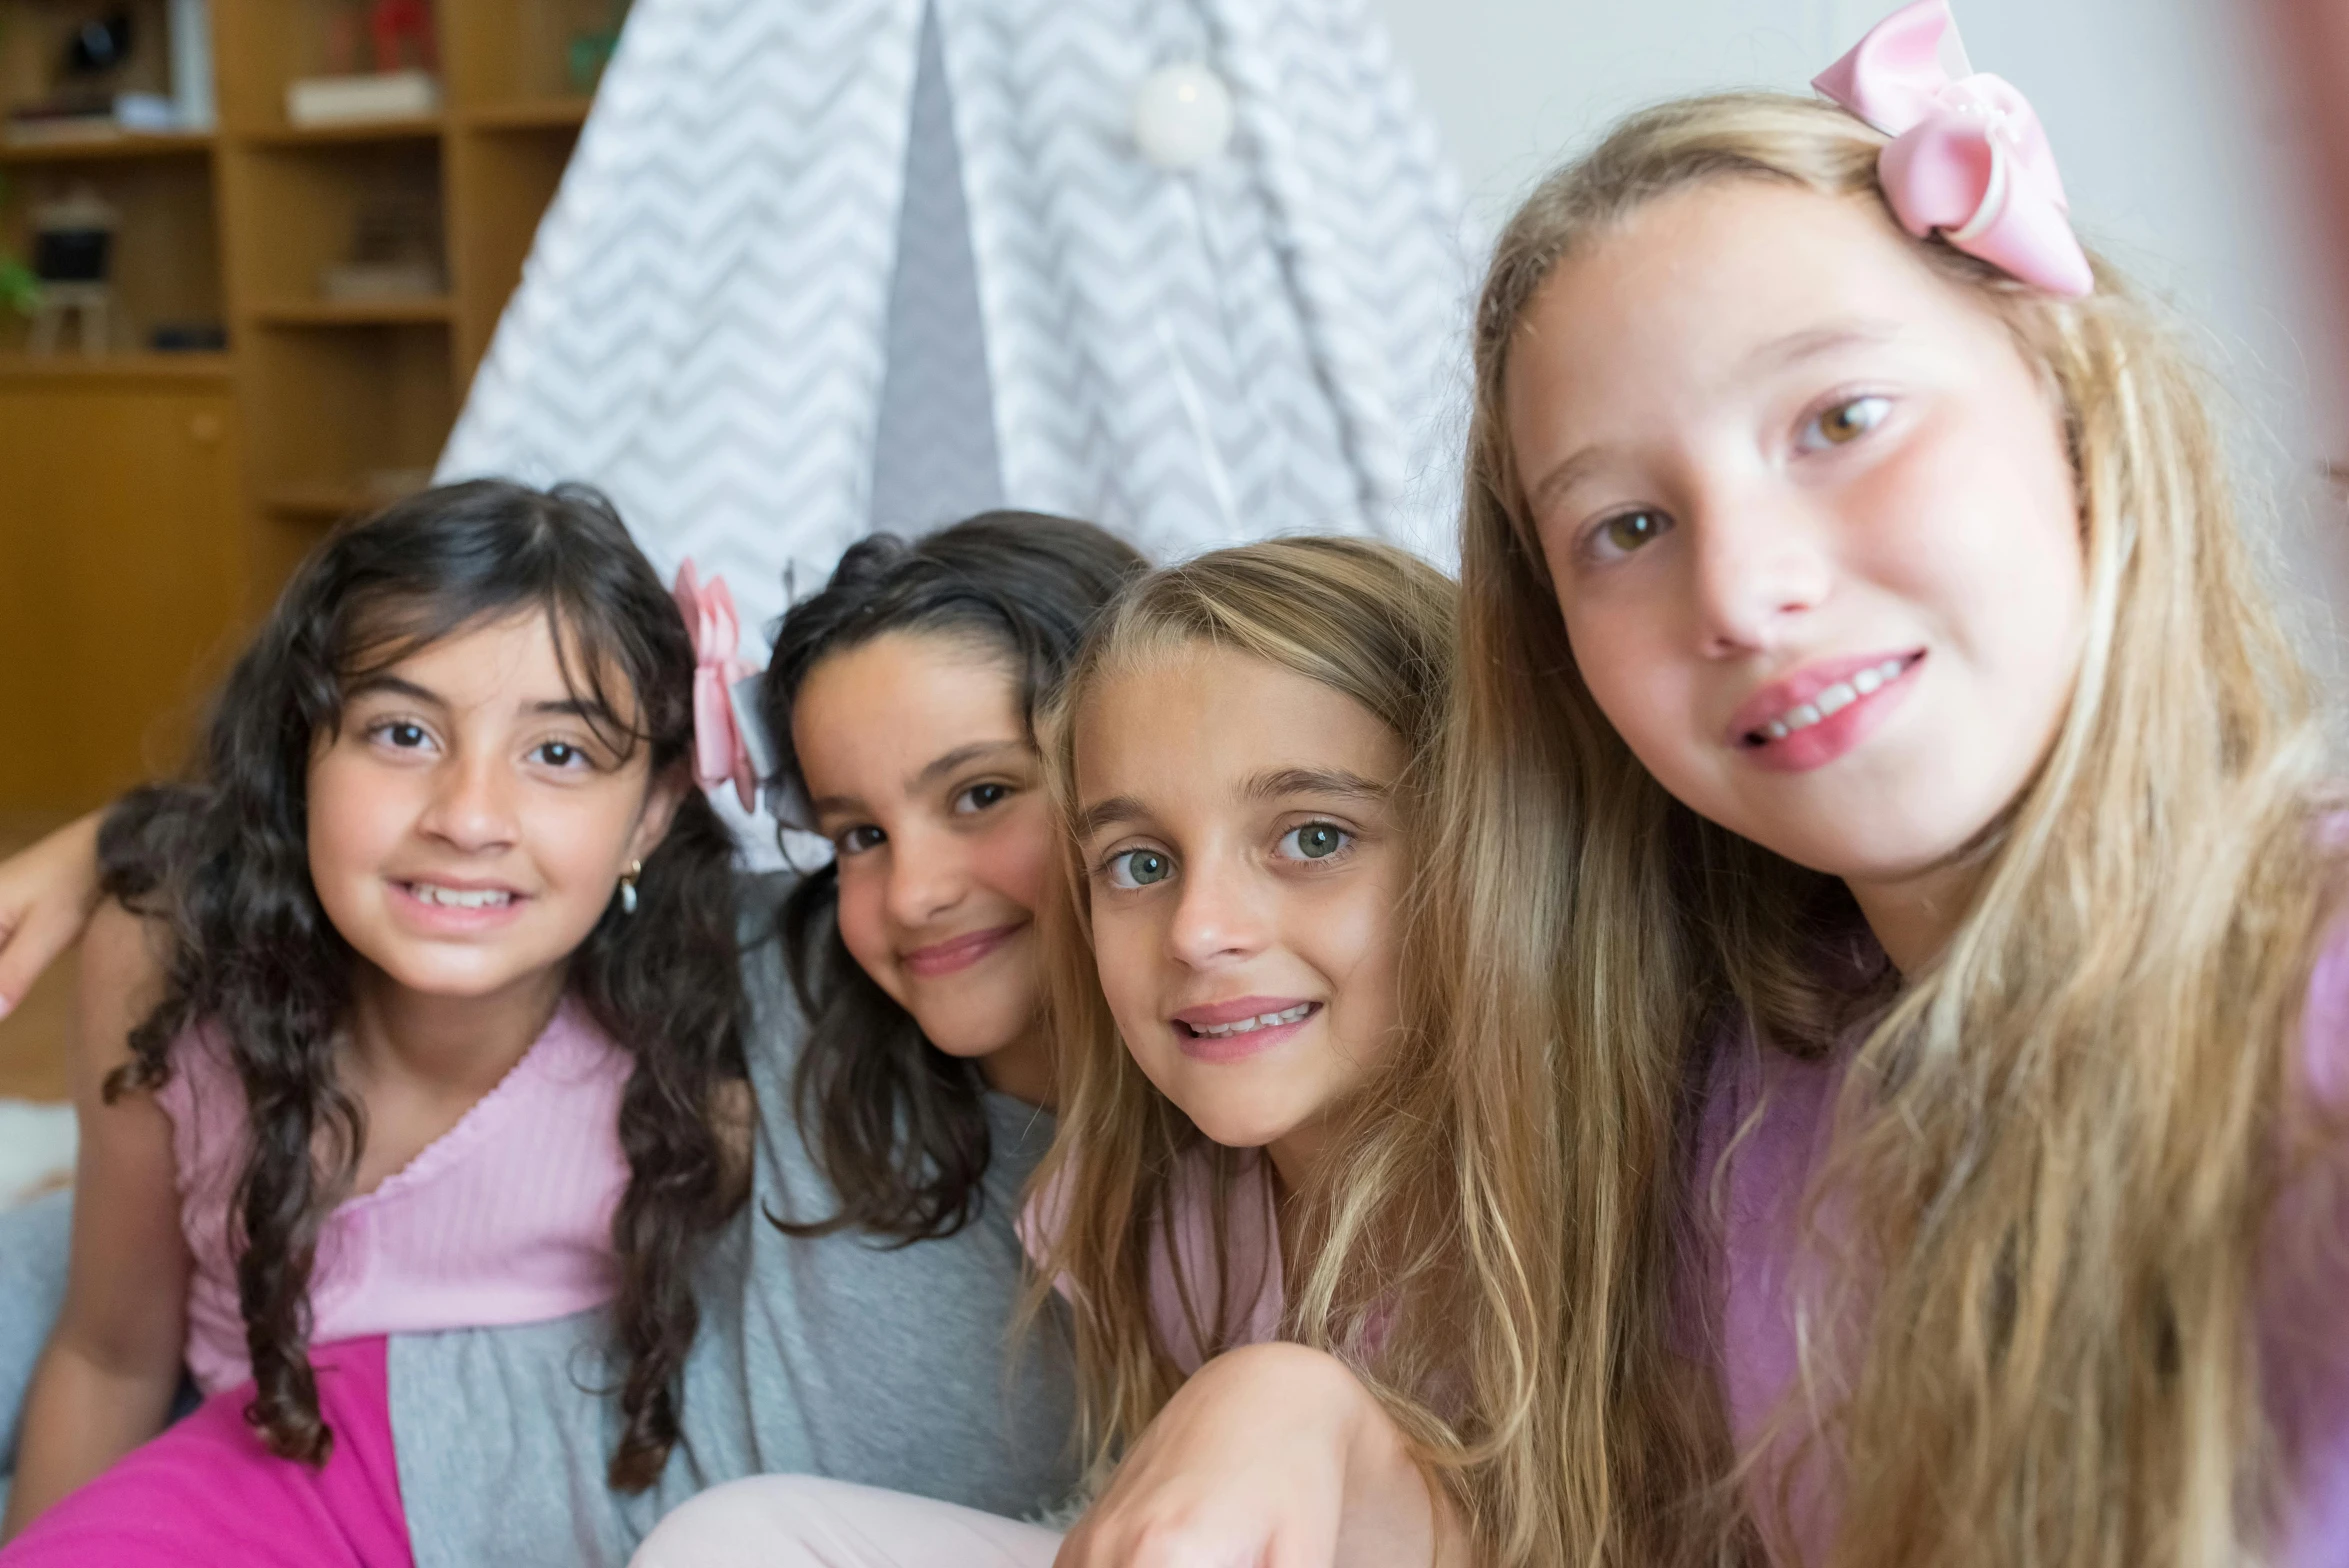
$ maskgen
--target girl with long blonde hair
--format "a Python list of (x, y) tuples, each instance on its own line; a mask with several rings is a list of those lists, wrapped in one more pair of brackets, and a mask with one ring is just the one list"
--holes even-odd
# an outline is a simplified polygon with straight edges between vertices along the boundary
[(2072, 242), (2046, 141), (2012, 87), (1931, 67), (1947, 7), (1929, 0), (1899, 13), (1819, 83), (1835, 104), (1765, 94), (1695, 98), (1639, 113), (1536, 190), (1501, 236), (1480, 307), (1463, 552), (1461, 683), (1433, 863), (1448, 870), (1421, 958), (1458, 1077), (1360, 1154), (1397, 1178), (1456, 1161), (1470, 1290), (1481, 1301), (1471, 1402), (1495, 1423), (1483, 1490), (1512, 1561), (2107, 1566), (2342, 1561), (2349, 1533), (2349, 1371), (2338, 1326), (2344, 1263), (2342, 1093), (2349, 1088), (2349, 948), (2330, 926), (2341, 874), (2307, 682), (2265, 593), (2226, 486), (2203, 391), (2158, 315)]

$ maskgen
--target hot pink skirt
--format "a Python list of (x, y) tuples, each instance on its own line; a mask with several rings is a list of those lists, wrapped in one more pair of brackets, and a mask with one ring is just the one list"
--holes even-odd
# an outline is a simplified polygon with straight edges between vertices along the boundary
[(213, 1396), (184, 1419), (51, 1508), (0, 1554), (0, 1568), (414, 1568), (399, 1490), (389, 1413), (385, 1339), (378, 1337), (312, 1347), (322, 1414), (335, 1437), (331, 1458), (321, 1470), (273, 1456), (245, 1424), (242, 1413), (255, 1392), (250, 1382)]

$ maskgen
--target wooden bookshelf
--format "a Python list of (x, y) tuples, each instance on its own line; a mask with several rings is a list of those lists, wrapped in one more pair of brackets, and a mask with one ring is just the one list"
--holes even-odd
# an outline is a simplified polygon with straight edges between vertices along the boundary
[[(53, 733), (67, 711), (116, 713), (105, 733), (51, 748), (0, 748), (0, 810), (73, 810), (174, 762), (199, 693), (294, 565), (336, 520), (377, 507), (431, 471), (591, 106), (570, 81), (565, 53), (575, 35), (611, 24), (613, 0), (435, 0), (440, 111), (351, 125), (295, 126), (286, 117), (290, 84), (335, 70), (337, 15), (364, 9), (353, 0), (211, 0), (216, 128), (0, 145), (0, 251), (27, 253), (31, 209), (72, 189), (92, 189), (122, 215), (113, 253), (121, 340), (103, 357), (29, 355), (24, 323), (0, 317), (0, 422), (29, 409), (47, 450), (0, 433), (0, 722), (15, 734)], [(436, 216), (445, 288), (426, 297), (330, 298), (323, 274), (348, 256), (363, 206), (389, 196)], [(65, 30), (126, 0), (0, 0), (0, 109), (35, 99)], [(124, 689), (95, 692), (43, 638), (74, 618), (160, 668)], [(142, 548), (177, 566), (175, 603), (105, 601), (101, 563)], [(155, 353), (145, 346), (155, 327), (205, 322), (226, 326), (227, 352)], [(28, 605), (12, 627), (11, 600), (38, 595), (21, 577), (65, 571), (90, 585), (91, 604)], [(83, 486), (17, 472), (26, 465), (59, 470), (57, 443), (108, 482)], [(150, 45), (165, 37), (166, 0), (127, 0)], [(169, 88), (150, 63), (144, 89)], [(172, 636), (154, 643), (158, 615)]]
[(210, 132), (123, 132), (108, 134), (93, 134), (69, 140), (19, 143), (0, 140), (0, 166), (31, 170), (59, 164), (111, 162), (174, 157), (205, 158), (215, 149), (216, 137)]

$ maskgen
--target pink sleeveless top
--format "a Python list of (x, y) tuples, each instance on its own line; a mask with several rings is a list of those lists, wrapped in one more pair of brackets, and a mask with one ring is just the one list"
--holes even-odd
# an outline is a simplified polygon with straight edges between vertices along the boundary
[[(629, 1176), (616, 1119), (632, 1061), (568, 1000), (516, 1066), (450, 1129), (374, 1190), (339, 1205), (324, 1222), (309, 1295), (313, 1344), (377, 1335), (525, 1323), (560, 1317), (601, 1304), (618, 1289), (610, 1225)], [(192, 1254), (186, 1359), (207, 1395), (250, 1377), (230, 1236), (232, 1199), (245, 1153), (246, 1101), (223, 1041), (200, 1028), (174, 1042), (172, 1076), (156, 1097), (171, 1120), (183, 1233)]]

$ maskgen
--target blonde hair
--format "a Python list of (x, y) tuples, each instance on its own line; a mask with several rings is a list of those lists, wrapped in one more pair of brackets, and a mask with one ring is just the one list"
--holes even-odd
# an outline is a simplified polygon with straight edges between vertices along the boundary
[(1468, 1329), (1406, 1313), (1403, 1332), (1465, 1347), (1484, 1525), (1504, 1561), (1648, 1563), (1734, 1560), (1757, 1546), (1703, 1343), (1707, 1201), (1693, 1190), (1694, 1128), (1714, 1038), (1745, 1022), (1771, 1046), (1815, 1056), (1864, 1022), (1812, 1202), (1831, 1187), (1852, 1247), (1832, 1291), (1797, 1304), (1803, 1392), (1783, 1415), (1812, 1430), (1842, 1504), (1832, 1564), (2072, 1567), (2233, 1562), (2260, 1549), (2275, 1436), (2260, 1404), (2251, 1280), (2277, 1184), (2277, 1118), (2329, 879), (2312, 818), (2322, 758), (2304, 678), (2248, 561), (2197, 382), (2159, 323), (2102, 264), (2093, 296), (2072, 303), (2029, 289), (1937, 242), (1910, 241), (1930, 266), (1998, 312), (2060, 407), (2077, 481), (2090, 620), (2076, 692), (2034, 780), (1972, 851), (1973, 902), (1945, 951), (1924, 971), (1856, 998), (1829, 952), (1859, 924), (1847, 892), (1678, 806), (1636, 761), (1581, 683), (1514, 468), (1502, 393), (1522, 320), (1550, 276), (1653, 199), (1718, 180), (1758, 181), (1882, 207), (1874, 169), (1883, 138), (1831, 106), (1773, 94), (1690, 99), (1639, 113), (1535, 191), (1501, 236), (1480, 304), (1463, 536), (1459, 681), (1419, 957), (1419, 1005), (1455, 1076), (1356, 1153), (1397, 1205), (1364, 1223), (1432, 1234), (1415, 1182), (1440, 1175), (1455, 1195)]
[[(1097, 1469), (1137, 1437), (1182, 1380), (1150, 1312), (1149, 1259), (1153, 1237), (1173, 1247), (1167, 1191), (1179, 1157), (1204, 1146), (1214, 1161), (1216, 1248), (1222, 1254), (1223, 1201), (1235, 1166), (1230, 1151), (1216, 1150), (1133, 1064), (1102, 993), (1091, 946), (1086, 870), (1072, 833), (1064, 833), (1064, 874), (1042, 910), (1050, 1013), (1061, 1079), (1057, 1137), (1029, 1190), (1068, 1194), (1051, 1215), (1030, 1311), (1057, 1285), (1069, 1297), (1078, 1373), (1081, 1441)], [(1412, 760), (1426, 757), (1438, 732), (1449, 684), (1455, 590), (1440, 571), (1396, 548), (1349, 538), (1289, 538), (1218, 551), (1137, 579), (1105, 613), (1045, 717), (1047, 774), (1065, 826), (1074, 820), (1077, 727), (1085, 704), (1105, 679), (1207, 647), (1235, 652), (1296, 673), (1358, 703), (1396, 733)], [(1224, 1290), (1219, 1302), (1184, 1301), (1195, 1342), (1210, 1353), (1233, 1344), (1241, 1323), (1228, 1320), (1255, 1292)], [(1421, 806), (1415, 764), (1398, 783), (1395, 806), (1409, 841)], [(1346, 1334), (1303, 1313), (1293, 1298), (1288, 1315), (1298, 1338), (1331, 1346)], [(1365, 1100), (1379, 1099), (1392, 1069), (1381, 1068)]]

